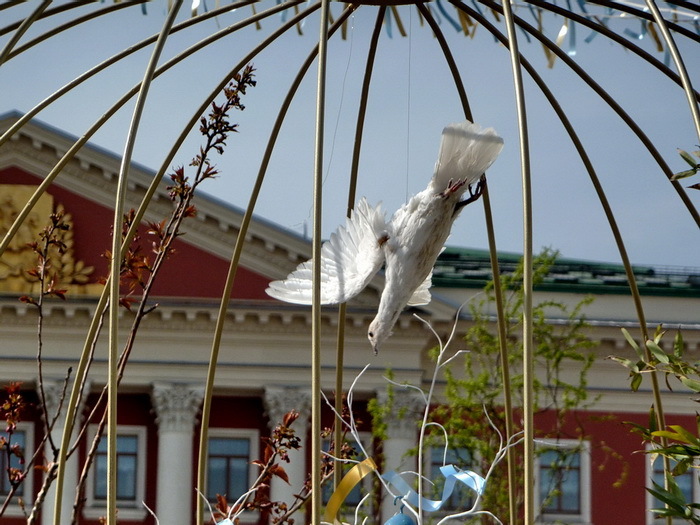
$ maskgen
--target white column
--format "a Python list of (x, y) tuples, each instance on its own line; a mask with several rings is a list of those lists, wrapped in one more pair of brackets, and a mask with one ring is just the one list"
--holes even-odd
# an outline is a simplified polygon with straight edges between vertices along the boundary
[[(300, 415), (292, 425), (296, 436), (300, 438), (302, 447), (306, 445), (309, 426), (309, 421), (311, 398), (310, 392), (289, 387), (266, 386), (264, 400), (266, 413), (269, 419), (270, 430), (272, 430), (282, 422), (285, 414), (293, 410), (299, 411)], [(288, 475), (289, 485), (276, 476), (272, 478), (270, 490), (271, 501), (281, 501), (291, 504), (294, 499), (294, 494), (300, 491), (307, 476), (305, 448), (289, 451), (289, 463), (281, 463)]]
[[(417, 462), (415, 456), (405, 456), (408, 450), (417, 446), (418, 432), (417, 422), (421, 419), (425, 406), (422, 396), (418, 393), (410, 390), (403, 390), (395, 389), (391, 401), (385, 391), (377, 392), (378, 402), (383, 406), (392, 405), (386, 420), (387, 428), (387, 439), (383, 442), (384, 460), (383, 472), (394, 471), (398, 472), (407, 471), (417, 471)], [(398, 511), (391, 498), (386, 497), (382, 499), (381, 512), (381, 522), (386, 521)]]
[(158, 458), (155, 512), (161, 523), (171, 525), (190, 524), (192, 520), (193, 476), (193, 432), (196, 417), (199, 411), (203, 395), (203, 388), (184, 384), (158, 382), (152, 385), (152, 400), (157, 416), (156, 421), (158, 425)]
[[(61, 505), (60, 523), (71, 523), (71, 517), (75, 500), (75, 491), (78, 481), (78, 469), (77, 454), (73, 454), (66, 462)], [(50, 423), (56, 415), (64, 392), (64, 379), (48, 379), (44, 378), (43, 386), (46, 402), (46, 407)], [(50, 525), (54, 524), (55, 494), (55, 479), (44, 499), (41, 511), (41, 525)], [(61, 407), (61, 411), (52, 430), (51, 434), (56, 447), (60, 447), (61, 441), (65, 426), (66, 407), (70, 393), (71, 384), (69, 384)], [(48, 439), (43, 449), (47, 461), (53, 461), (53, 451)], [(80, 425), (80, 410), (77, 410), (74, 425), (74, 432)], [(44, 434), (43, 426), (40, 432)]]

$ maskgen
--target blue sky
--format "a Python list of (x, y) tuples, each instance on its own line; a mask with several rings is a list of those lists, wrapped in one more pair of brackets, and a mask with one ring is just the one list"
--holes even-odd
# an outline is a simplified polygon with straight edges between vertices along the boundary
[[(431, 176), (443, 125), (463, 118), (460, 102), (437, 43), (412, 6), (397, 8), (409, 35), (400, 37), (395, 23), (381, 35), (372, 83), (357, 193), (393, 212), (410, 195), (423, 189)], [(561, 60), (549, 69), (541, 45), (520, 39), (521, 52), (531, 61), (557, 96), (588, 150), (619, 222), (630, 256), (634, 263), (700, 267), (700, 231), (658, 167), (617, 116)], [(526, 92), (532, 166), (535, 251), (546, 246), (559, 249), (564, 256), (611, 263), (620, 259), (589, 179), (562, 127), (540, 93), (526, 75)], [(481, 26), (471, 38), (455, 30), (443, 15), (440, 24), (459, 66), (476, 121), (495, 128), (506, 140), (504, 151), (488, 173), (499, 250), (522, 252), (522, 193), (514, 91), (508, 52)], [(25, 111), (83, 71), (120, 50), (158, 31), (165, 18), (165, 2), (152, 2), (145, 16), (139, 6), (125, 9), (66, 32), (10, 60), (0, 67), (0, 112)], [(675, 149), (700, 150), (684, 92), (647, 63), (599, 35), (587, 43), (588, 31), (577, 26), (575, 46), (566, 41), (564, 47), (636, 119), (675, 172), (687, 168)], [(272, 125), (292, 78), (318, 38), (318, 15), (312, 15), (301, 30), (285, 34), (253, 60), (259, 85), (245, 97), (246, 110), (232, 118), (240, 123), (240, 133), (232, 137), (224, 156), (215, 160), (222, 174), (202, 189), (241, 208), (246, 205)], [(155, 170), (159, 168), (173, 140), (211, 89), (236, 62), (282, 22), (279, 14), (262, 22), (262, 28), (238, 31), (178, 65), (155, 81), (149, 96), (133, 159)], [(326, 236), (344, 220), (357, 105), (376, 7), (364, 6), (349, 20), (347, 39), (334, 38), (329, 45), (328, 89), (327, 93), (323, 223)], [(311, 224), (316, 68), (312, 66), (286, 119), (270, 165), (256, 214), (301, 234)], [(110, 68), (41, 112), (39, 119), (79, 136), (123, 93), (141, 79), (150, 53), (149, 48)], [(481, 203), (467, 207), (453, 229), (450, 245), (485, 248), (487, 244)], [(199, 39), (251, 14), (250, 6), (197, 25), (169, 39), (165, 60)], [(133, 100), (91, 141), (116, 153), (123, 151)], [(678, 42), (696, 88), (700, 83), (700, 45), (681, 38)], [(195, 130), (173, 163), (187, 165), (201, 142)], [(639, 31), (639, 21), (611, 16), (607, 24), (617, 30)], [(2, 25), (25, 15), (30, 3), (3, 11)], [(544, 16), (546, 33), (554, 40), (563, 23), (561, 18)], [(22, 42), (56, 25), (56, 20), (39, 21)], [(659, 59), (664, 59), (648, 35), (637, 42)], [(515, 13), (533, 23), (533, 13), (520, 6)], [(696, 207), (700, 207), (700, 190), (687, 190)], [(72, 11), (84, 13), (99, 6), (95, 4)], [(188, 2), (179, 19), (189, 18)], [(333, 12), (337, 16), (342, 5), (333, 3)], [(258, 10), (275, 4), (264, 0)], [(454, 9), (444, 2), (448, 14), (455, 15)], [(0, 46), (7, 42), (9, 35), (0, 36)], [(503, 23), (487, 17), (504, 31)]]

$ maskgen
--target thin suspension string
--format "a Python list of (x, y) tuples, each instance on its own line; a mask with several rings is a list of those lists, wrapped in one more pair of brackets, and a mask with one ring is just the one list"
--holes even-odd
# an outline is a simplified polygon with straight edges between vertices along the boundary
[(413, 9), (409, 7), (408, 51), (408, 61), (407, 74), (408, 76), (406, 118), (406, 151), (405, 180), (405, 202), (408, 202), (409, 196), (409, 174), (411, 162), (410, 154), (411, 106), (411, 82), (412, 49), (412, 29)]
[(323, 182), (324, 185), (330, 173), (330, 170), (333, 162), (336, 139), (342, 112), (346, 89), (346, 82), (352, 59), (353, 51), (354, 24), (355, 16), (353, 13), (350, 18), (349, 46), (348, 57), (341, 86), (340, 100), (339, 102), (334, 131), (331, 143), (329, 158), (326, 168), (326, 173)]
[[(330, 146), (329, 158), (325, 168), (321, 187), (325, 189), (325, 184), (330, 173), (333, 161), (337, 135), (343, 107), (346, 90), (346, 82), (352, 60), (354, 36), (354, 25), (355, 15), (353, 14), (350, 18), (349, 46), (348, 57), (341, 86), (340, 99), (336, 116), (333, 135)], [(304, 239), (307, 237), (306, 224), (311, 221), (313, 209), (313, 204), (310, 204), (306, 218), (300, 223), (295, 224), (293, 227), (302, 226)]]

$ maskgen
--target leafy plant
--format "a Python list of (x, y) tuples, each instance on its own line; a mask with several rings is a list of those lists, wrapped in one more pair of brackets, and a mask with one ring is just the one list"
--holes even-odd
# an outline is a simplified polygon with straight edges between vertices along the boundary
[[(483, 414), (485, 409), (501, 431), (505, 431), (505, 418), (516, 418), (517, 414), (504, 414), (501, 398), (503, 389), (500, 372), (499, 343), (489, 312), (493, 297), (493, 282), (489, 282), (485, 288), (483, 297), (468, 306), (474, 322), (463, 337), (469, 352), (464, 353), (464, 364), (461, 370), (456, 370), (454, 365), (445, 369), (445, 401), (434, 409), (433, 418), (443, 424), (449, 433), (451, 448), (468, 450), (472, 458), (477, 458), (482, 467), (490, 465), (498, 448), (496, 438)], [(541, 436), (556, 439), (565, 436), (564, 425), (569, 414), (574, 410), (590, 406), (595, 400), (590, 399), (586, 388), (588, 372), (595, 358), (595, 354), (585, 351), (593, 347), (593, 342), (584, 334), (587, 326), (583, 310), (593, 299), (585, 298), (572, 308), (560, 302), (545, 301), (533, 306), (533, 335), (537, 368), (540, 372), (534, 386), (537, 412), (551, 411), (557, 414), (554, 428), (541, 428)], [(521, 328), (524, 294), (522, 281), (523, 269), (522, 262), (513, 274), (500, 277), (504, 287), (507, 291), (504, 307), (507, 324), (507, 340), (509, 361), (505, 366), (511, 367), (511, 389), (513, 393), (521, 392), (523, 377), (518, 366), (522, 359), (522, 343), (516, 333)], [(508, 480), (504, 464), (494, 472), (483, 496), (483, 506), (497, 515), (508, 515)], [(546, 249), (534, 259), (533, 273), (535, 284), (540, 283), (549, 272), (556, 260), (557, 252)], [(569, 382), (561, 372), (572, 364), (578, 368), (577, 381)], [(549, 321), (553, 316), (563, 318), (567, 321), (556, 325)]]
[[(647, 426), (630, 424), (633, 431), (641, 435), (644, 441), (651, 446), (643, 452), (664, 458), (664, 486), (652, 481), (653, 487), (646, 489), (666, 506), (650, 510), (662, 517), (682, 519), (694, 524), (700, 524), (700, 516), (693, 511), (700, 509), (700, 505), (691, 501), (687, 501), (677, 482), (676, 477), (688, 473), (689, 469), (698, 468), (700, 453), (700, 415), (696, 415), (697, 426), (695, 435), (681, 425), (669, 425), (665, 430), (657, 427), (653, 406)], [(680, 330), (676, 332), (670, 352), (664, 351), (661, 345), (666, 332), (662, 327), (658, 326), (652, 339), (648, 340), (642, 345), (638, 344), (626, 330), (622, 329), (624, 336), (637, 355), (637, 361), (613, 355), (609, 357), (629, 370), (631, 389), (636, 391), (641, 383), (644, 374), (661, 373), (665, 376), (667, 388), (673, 392), (672, 377), (695, 393), (700, 393), (700, 365), (687, 361), (684, 353), (685, 345)], [(644, 348), (649, 350), (648, 358)]]
[[(679, 148), (679, 154), (686, 162), (690, 167), (690, 169), (675, 173), (671, 180), (678, 180), (692, 176), (696, 174), (700, 171), (700, 163), (695, 160), (696, 157), (700, 161), (700, 150), (692, 152), (692, 154)], [(700, 183), (696, 183), (688, 187), (695, 189), (700, 189)]]

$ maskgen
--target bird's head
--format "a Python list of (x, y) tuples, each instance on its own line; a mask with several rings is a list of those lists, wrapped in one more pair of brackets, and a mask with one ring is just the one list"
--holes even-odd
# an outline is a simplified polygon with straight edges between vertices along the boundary
[(372, 346), (375, 355), (377, 355), (380, 347), (383, 343), (391, 334), (390, 325), (382, 322), (376, 318), (370, 323), (368, 330), (368, 338)]

